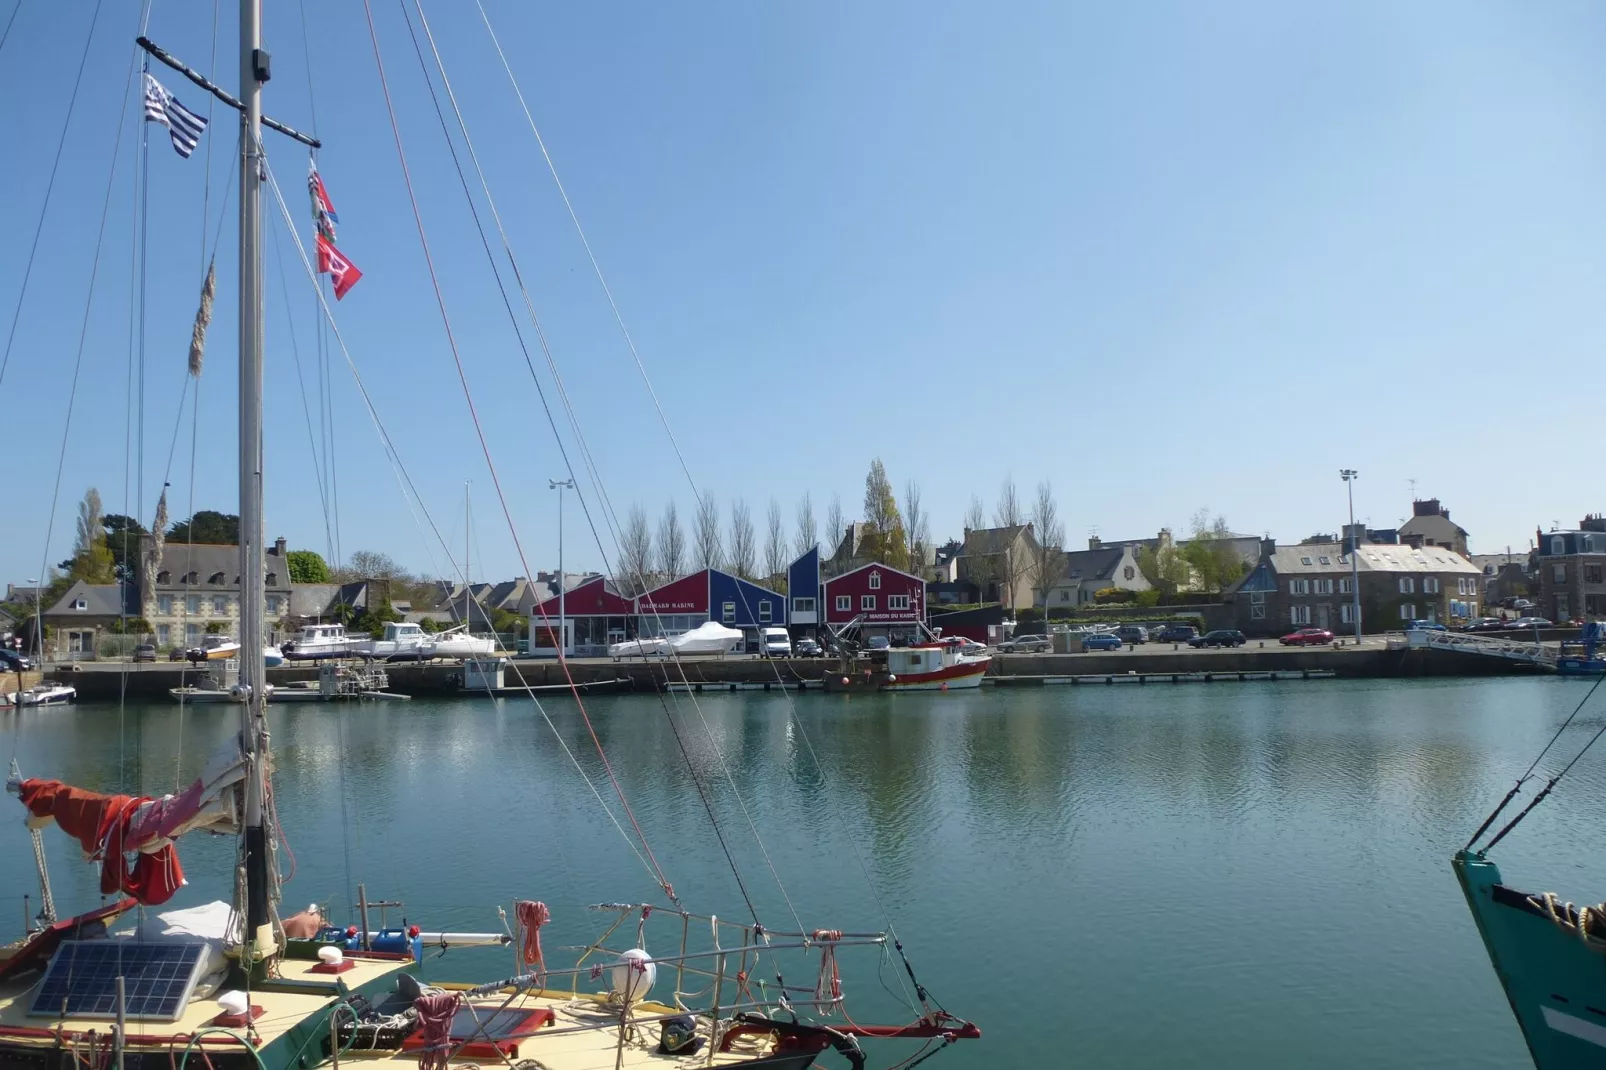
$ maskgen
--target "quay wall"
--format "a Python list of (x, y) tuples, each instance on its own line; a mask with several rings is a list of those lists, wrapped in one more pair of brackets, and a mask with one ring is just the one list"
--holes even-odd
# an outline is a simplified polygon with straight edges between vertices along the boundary
[[(991, 676), (1028, 677), (1141, 674), (1329, 671), (1342, 678), (1389, 678), (1503, 675), (1535, 672), (1532, 666), (1479, 655), (1422, 649), (1252, 648), (1203, 652), (1142, 647), (1103, 653), (1015, 655), (995, 658)], [(622, 690), (654, 692), (664, 686), (666, 667), (676, 683), (681, 671), (658, 662), (616, 662), (606, 659), (569, 660), (567, 669), (550, 659), (517, 659), (509, 662), (504, 682), (507, 688), (538, 687), (554, 691), (566, 687), (570, 675), (577, 684), (607, 684)], [(169, 689), (193, 681), (205, 671), (164, 664), (100, 663), (58, 668), (50, 675), (77, 688), (81, 701), (116, 701), (121, 694), (135, 701), (166, 700)], [(681, 662), (690, 683), (774, 683), (777, 677), (788, 683), (819, 681), (828, 671), (841, 671), (836, 659), (796, 659), (771, 661), (747, 658), (690, 658)], [(461, 666), (454, 664), (395, 664), (384, 666), (392, 691), (415, 696), (449, 696), (460, 692)], [(279, 685), (318, 678), (316, 667), (288, 665), (267, 669), (268, 682)]]

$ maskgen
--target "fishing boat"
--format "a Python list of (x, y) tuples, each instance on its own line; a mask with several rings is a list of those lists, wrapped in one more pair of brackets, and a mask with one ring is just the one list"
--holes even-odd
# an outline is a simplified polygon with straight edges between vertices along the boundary
[(1606, 622), (1593, 621), (1585, 623), (1577, 640), (1563, 641), (1559, 647), (1555, 670), (1559, 675), (1592, 677), (1606, 675), (1606, 637)]
[(71, 686), (42, 682), (19, 692), (9, 692), (4, 697), (4, 704), (13, 707), (46, 706), (70, 703), (76, 700), (77, 690)]
[(293, 661), (318, 660), (332, 658), (342, 658), (351, 656), (352, 639), (348, 638), (344, 625), (317, 623), (303, 626), (295, 639), (287, 641), (280, 646), (284, 658)]
[[(265, 575), (263, 545), (261, 198), (270, 173), (260, 104), (269, 64), (262, 47), (260, 0), (240, 5), (240, 97), (216, 94), (243, 113), (238, 207), (240, 240), (239, 519), (241, 653), (236, 696), (241, 727), (182, 790), (157, 798), (101, 793), (11, 771), (6, 784), (26, 809), (46, 911), (0, 966), (0, 1066), (67, 1068), (86, 1065), (148, 1070), (204, 1065), (216, 1070), (290, 1070), (355, 1061), (389, 1070), (504, 1065), (520, 1070), (615, 1070), (701, 1066), (804, 1070), (832, 1051), (855, 1070), (868, 1066), (862, 1042), (901, 1041), (893, 1061), (906, 1068), (981, 1030), (947, 1012), (920, 983), (900, 941), (883, 932), (762, 925), (755, 904), (741, 891), (753, 921), (737, 923), (685, 907), (648, 845), (643, 859), (662, 893), (661, 902), (603, 902), (593, 907), (600, 932), (565, 966), (545, 961), (539, 935), (552, 913), (536, 899), (515, 902), (511, 933), (427, 934), (412, 926), (372, 926), (361, 885), (357, 924), (343, 925), (312, 910), (281, 918), (277, 822), (262, 648)], [(915, 1020), (899, 1025), (864, 1025), (848, 1015), (839, 960), (858, 949), (874, 960), (897, 955), (896, 983), (910, 982)], [(100, 889), (118, 901), (57, 922), (38, 835), (53, 822), (100, 865)], [(200, 830), (241, 840), (214, 876), (234, 900), (191, 911), (159, 911), (185, 882), (178, 851), (186, 833)], [(478, 983), (422, 983), (425, 938), (432, 946), (513, 944), (517, 972)], [(344, 646), (343, 628), (320, 624), (287, 654), (335, 656), (317, 648)], [(139, 907), (147, 918), (127, 937), (108, 932), (117, 914)], [(139, 45), (204, 88), (212, 85), (142, 36)], [(806, 969), (815, 980), (788, 984), (786, 974)], [(273, 130), (317, 145), (281, 123)]]

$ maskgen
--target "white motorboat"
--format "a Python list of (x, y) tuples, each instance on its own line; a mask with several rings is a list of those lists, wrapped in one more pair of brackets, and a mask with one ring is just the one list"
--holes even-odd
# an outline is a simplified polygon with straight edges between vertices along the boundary
[(729, 628), (715, 621), (708, 621), (698, 627), (671, 639), (669, 645), (675, 653), (685, 655), (708, 654), (724, 654), (737, 649), (744, 641), (744, 634), (740, 630)]
[(419, 624), (393, 622), (385, 624), (383, 637), (379, 639), (353, 640), (349, 645), (351, 654), (364, 658), (394, 660), (422, 660), (431, 656), (434, 638), (423, 631)]
[(76, 699), (76, 689), (69, 686), (46, 683), (43, 682), (20, 692), (12, 692), (5, 695), (5, 704), (9, 706), (34, 706), (66, 704)]
[(494, 639), (478, 637), (470, 635), (465, 624), (437, 634), (428, 648), (427, 657), (461, 659), (490, 656), (496, 652), (496, 643)]
[(284, 658), (278, 647), (270, 646), (264, 646), (263, 651), (264, 665), (268, 667), (275, 667), (283, 664)]
[(667, 656), (670, 649), (669, 639), (661, 638), (642, 638), (611, 644), (608, 648), (609, 655), (616, 660), (623, 658), (652, 656), (661, 657)]
[(187, 652), (186, 656), (191, 662), (208, 661), (222, 661), (238, 657), (241, 647), (234, 639), (219, 635), (208, 635), (203, 637), (200, 646)]
[(302, 627), (296, 639), (288, 641), (281, 646), (283, 656), (292, 661), (315, 660), (350, 656), (351, 640), (347, 637), (344, 626), (339, 624), (311, 624)]

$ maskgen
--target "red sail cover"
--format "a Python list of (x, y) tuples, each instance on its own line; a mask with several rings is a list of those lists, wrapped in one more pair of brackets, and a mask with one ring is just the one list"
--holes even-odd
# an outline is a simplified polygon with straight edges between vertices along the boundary
[[(183, 885), (184, 879), (174, 843), (148, 839), (139, 841), (131, 833), (144, 812), (142, 808), (154, 801), (149, 797), (103, 794), (79, 789), (55, 780), (32, 779), (21, 782), (20, 799), (34, 817), (53, 819), (64, 831), (78, 839), (87, 857), (102, 862), (101, 890), (104, 895), (122, 891), (149, 905), (165, 903)], [(138, 854), (130, 867), (125, 855), (134, 851)], [(154, 850), (140, 850), (144, 845), (161, 842)]]

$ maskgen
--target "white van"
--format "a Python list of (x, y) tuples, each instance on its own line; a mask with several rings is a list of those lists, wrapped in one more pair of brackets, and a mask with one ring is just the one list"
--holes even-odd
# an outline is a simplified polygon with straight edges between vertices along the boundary
[(787, 630), (783, 627), (766, 627), (761, 629), (760, 636), (760, 653), (766, 657), (790, 658), (792, 654), (791, 642)]

